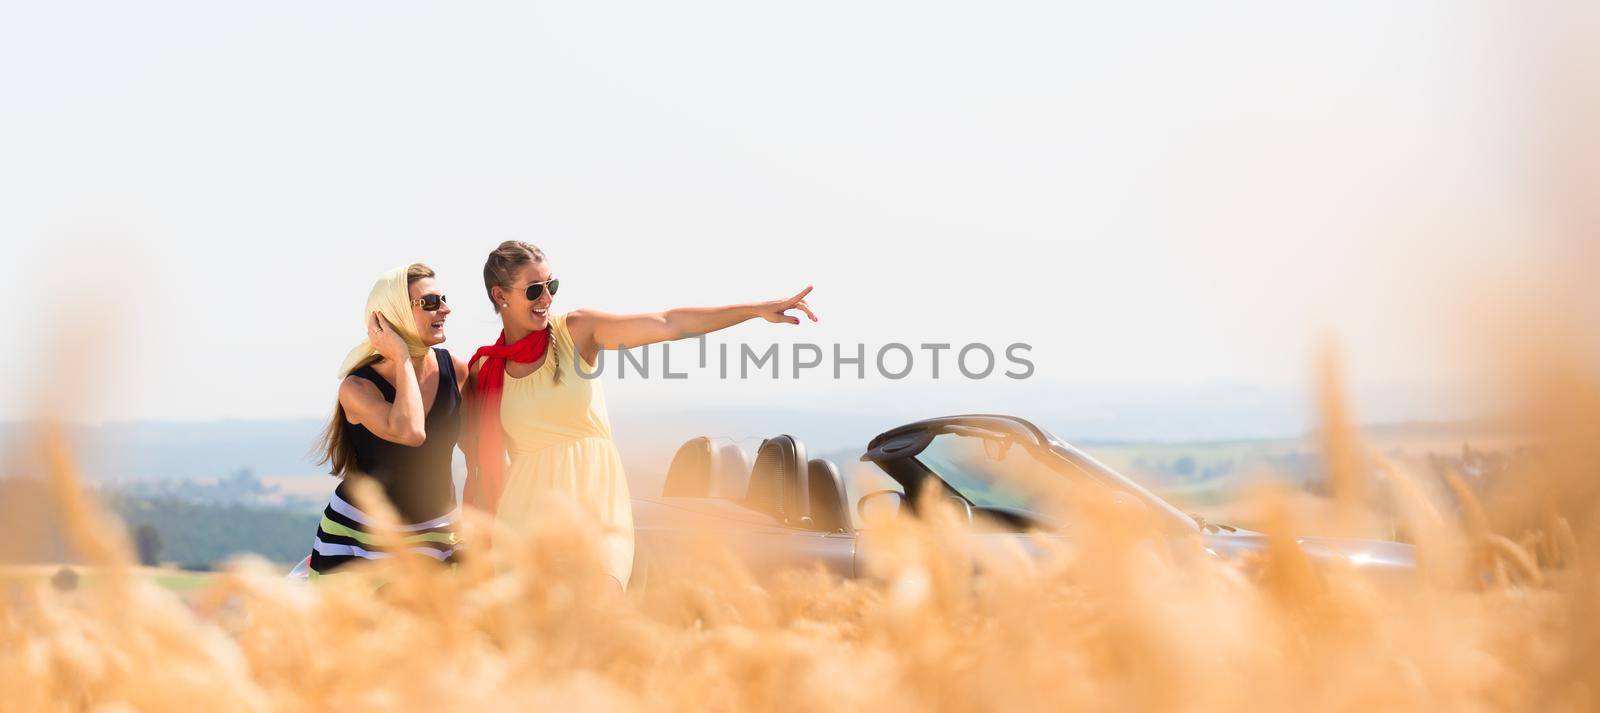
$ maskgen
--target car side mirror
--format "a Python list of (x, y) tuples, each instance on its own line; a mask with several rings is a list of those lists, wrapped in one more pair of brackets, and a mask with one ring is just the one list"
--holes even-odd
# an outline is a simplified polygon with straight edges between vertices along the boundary
[(891, 518), (899, 514), (905, 503), (904, 495), (900, 491), (890, 490), (880, 490), (863, 495), (857, 502), (857, 512), (861, 521), (865, 523), (887, 518)]

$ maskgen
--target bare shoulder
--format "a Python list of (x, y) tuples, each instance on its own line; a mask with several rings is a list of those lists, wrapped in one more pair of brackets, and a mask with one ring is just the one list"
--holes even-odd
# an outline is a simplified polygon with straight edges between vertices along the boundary
[(380, 402), (386, 402), (381, 391), (370, 380), (352, 375), (347, 375), (339, 386), (338, 400), (345, 410), (347, 419), (352, 423), (361, 423), (363, 414)]
[(347, 396), (359, 397), (366, 395), (377, 395), (381, 397), (381, 393), (375, 384), (368, 379), (353, 375), (346, 375), (340, 385), (339, 391), (341, 399)]
[(560, 316), (567, 324), (570, 328), (574, 325), (590, 324), (599, 313), (593, 310), (585, 308), (580, 308), (568, 312)]
[(585, 343), (593, 332), (596, 321), (606, 316), (605, 313), (589, 309), (581, 308), (566, 313), (560, 317), (565, 323), (566, 329), (576, 342)]
[(569, 324), (580, 323), (592, 324), (596, 322), (611, 319), (616, 319), (618, 315), (590, 308), (578, 308), (561, 315)]

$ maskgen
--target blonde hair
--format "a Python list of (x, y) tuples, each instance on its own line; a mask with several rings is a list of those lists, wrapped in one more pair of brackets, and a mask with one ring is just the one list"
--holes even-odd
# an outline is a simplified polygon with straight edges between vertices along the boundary
[[(331, 465), (330, 475), (341, 477), (352, 468), (353, 451), (344, 434), (346, 415), (344, 408), (336, 398), (332, 416), (313, 448), (314, 453), (320, 454), (318, 464), (327, 463)], [(432, 268), (422, 263), (412, 263), (405, 268), (406, 288), (419, 280), (437, 276)], [(382, 357), (374, 352), (362, 358), (354, 359), (348, 358), (341, 370), (341, 378), (361, 368), (380, 361)], [(405, 334), (414, 333), (413, 321), (408, 313), (402, 323), (396, 321), (395, 326)]]

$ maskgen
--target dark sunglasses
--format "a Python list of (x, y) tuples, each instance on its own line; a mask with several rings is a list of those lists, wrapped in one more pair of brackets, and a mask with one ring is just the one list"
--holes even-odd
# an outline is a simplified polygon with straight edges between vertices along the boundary
[(429, 293), (411, 301), (414, 306), (420, 306), (424, 311), (431, 312), (436, 311), (447, 302), (446, 295), (434, 293)]
[(557, 293), (559, 286), (559, 280), (553, 278), (547, 281), (531, 283), (526, 287), (525, 295), (527, 300), (532, 301), (537, 300), (547, 287), (551, 297)]

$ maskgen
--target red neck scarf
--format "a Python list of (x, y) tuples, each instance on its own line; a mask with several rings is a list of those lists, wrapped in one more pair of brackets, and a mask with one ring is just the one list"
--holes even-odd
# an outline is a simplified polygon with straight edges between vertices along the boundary
[(469, 473), (464, 495), (468, 504), (494, 514), (501, 491), (505, 454), (500, 416), (506, 362), (535, 363), (544, 356), (550, 342), (550, 327), (526, 335), (514, 344), (507, 345), (504, 330), (494, 344), (482, 347), (476, 352), (469, 363), (469, 369), (481, 359), (485, 362), (476, 375), (473, 412), (475, 418), (477, 471)]

